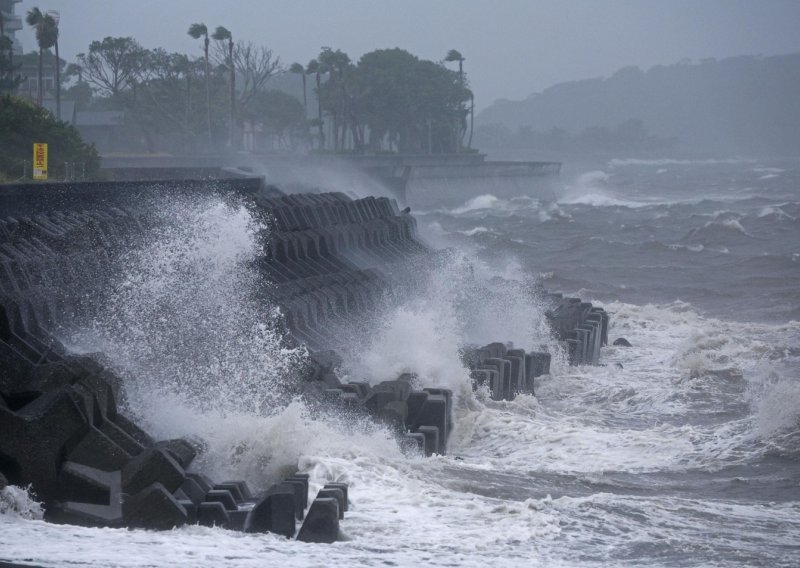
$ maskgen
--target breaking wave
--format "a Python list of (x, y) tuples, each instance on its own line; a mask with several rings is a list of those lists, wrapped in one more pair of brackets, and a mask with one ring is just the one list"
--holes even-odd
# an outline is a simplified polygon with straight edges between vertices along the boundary
[(12, 485), (9, 485), (0, 490), (0, 516), (15, 517), (20, 519), (37, 520), (42, 520), (44, 512), (41, 503), (37, 502), (28, 489), (23, 488)]

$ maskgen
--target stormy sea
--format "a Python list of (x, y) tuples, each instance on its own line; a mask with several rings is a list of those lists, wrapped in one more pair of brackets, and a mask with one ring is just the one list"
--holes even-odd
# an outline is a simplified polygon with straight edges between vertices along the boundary
[[(165, 532), (88, 528), (44, 523), (38, 503), (19, 488), (9, 487), (0, 494), (0, 561), (39, 566), (647, 566), (792, 567), (800, 565), (800, 163), (784, 160), (641, 160), (620, 158), (595, 163), (566, 165), (552, 191), (513, 196), (487, 190), (458, 204), (414, 210), (423, 239), (446, 252), (437, 270), (418, 274), (414, 292), (355, 329), (341, 372), (352, 380), (383, 381), (408, 371), (455, 392), (455, 419), (447, 456), (405, 456), (391, 432), (347, 416), (312, 412), (301, 400), (283, 394), (302, 353), (285, 347), (269, 318), (279, 317), (263, 298), (255, 298), (252, 263), (264, 228), (246, 207), (209, 199), (160, 207), (153, 238), (125, 252), (92, 318), (72, 322), (63, 329), (63, 341), (77, 352), (102, 352), (126, 379), (127, 407), (157, 438), (188, 437), (205, 448), (195, 465), (220, 478), (243, 478), (257, 490), (286, 471), (309, 472), (312, 485), (334, 480), (350, 483), (350, 505), (341, 540), (331, 545), (301, 543), (270, 534), (255, 535), (192, 525)], [(623, 336), (632, 345), (604, 347), (599, 366), (570, 366), (547, 328), (542, 307), (528, 290), (542, 288), (574, 295), (603, 307), (611, 316), (610, 341)], [(526, 349), (549, 349), (554, 355), (550, 374), (537, 378), (535, 394), (494, 402), (484, 391), (473, 392), (460, 349), (499, 340)], [(485, 298), (475, 279), (497, 292)]]

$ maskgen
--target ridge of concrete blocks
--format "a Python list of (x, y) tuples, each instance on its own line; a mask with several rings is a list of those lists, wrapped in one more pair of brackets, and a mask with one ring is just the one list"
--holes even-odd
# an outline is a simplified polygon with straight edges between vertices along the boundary
[[(551, 354), (546, 352), (528, 352), (497, 342), (485, 346), (465, 349), (462, 355), (463, 362), (470, 370), (474, 390), (486, 385), (494, 400), (512, 400), (520, 393), (534, 394), (534, 378), (550, 373)], [(599, 365), (601, 347), (608, 344), (609, 317), (605, 310), (577, 298), (565, 297), (561, 294), (542, 291), (542, 297), (548, 306), (545, 315), (554, 335), (564, 348), (570, 365)]]
[(575, 297), (565, 297), (561, 294), (545, 292), (544, 297), (551, 307), (546, 312), (546, 317), (555, 336), (565, 347), (570, 364), (577, 365), (599, 365), (601, 347), (608, 344), (609, 317), (605, 310)]
[(453, 395), (450, 389), (430, 387), (419, 388), (417, 377), (407, 372), (394, 379), (371, 385), (366, 382), (341, 382), (336, 371), (343, 361), (335, 351), (315, 351), (310, 353), (311, 367), (307, 376), (307, 382), (317, 385), (317, 389), (325, 402), (354, 412), (368, 415), (389, 427), (398, 437), (404, 451), (430, 456), (434, 454), (445, 455), (447, 451), (447, 442), (453, 427)]
[(273, 283), (269, 296), (282, 308), (289, 329), (296, 339), (313, 349), (338, 348), (342, 330), (354, 319), (371, 313), (382, 299), (393, 292), (398, 280), (397, 273), (414, 260), (430, 255), (430, 249), (418, 240), (416, 222), (412, 216), (400, 211), (395, 201), (384, 197), (371, 197), (352, 199), (341, 193), (297, 194), (276, 197), (257, 197), (256, 202), (271, 220), (271, 229), (261, 266), (267, 279)]
[(482, 347), (465, 349), (462, 354), (462, 360), (470, 370), (473, 389), (487, 387), (493, 400), (513, 400), (517, 394), (524, 393), (534, 394), (534, 379), (545, 374), (549, 374), (550, 369), (551, 355), (546, 352), (527, 352), (523, 349), (515, 349), (499, 342), (495, 342)]
[[(339, 523), (347, 506), (347, 486), (339, 483), (326, 487), (308, 508), (308, 475), (298, 473), (283, 480), (254, 496), (244, 481), (214, 482), (199, 473), (187, 473), (198, 451), (191, 442), (181, 439), (156, 441), (116, 407), (121, 391), (121, 380), (91, 357), (70, 355), (53, 338), (48, 346), (26, 333), (25, 323), (11, 324), (7, 308), (0, 303), (0, 475), (11, 484), (31, 487), (36, 499), (44, 504), (46, 521), (103, 527), (123, 527), (165, 530), (186, 524), (200, 524), (250, 532), (271, 532), (312, 542), (332, 542), (338, 538)], [(296, 522), (306, 520), (298, 533)]]

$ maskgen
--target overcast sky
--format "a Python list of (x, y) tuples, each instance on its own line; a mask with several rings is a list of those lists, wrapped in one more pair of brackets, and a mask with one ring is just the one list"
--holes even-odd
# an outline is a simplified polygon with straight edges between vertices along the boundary
[[(107, 36), (134, 36), (146, 47), (158, 47), (200, 55), (200, 44), (185, 33), (191, 22), (204, 22), (211, 28), (224, 24), (236, 37), (269, 46), (287, 64), (297, 61), (307, 63), (324, 45), (342, 49), (353, 59), (376, 48), (402, 47), (425, 59), (441, 60), (449, 48), (461, 50), (479, 109), (499, 98), (520, 99), (561, 81), (609, 75), (622, 66), (635, 65), (645, 68), (658, 64), (672, 64), (684, 58), (696, 59), (747, 54), (771, 54), (800, 52), (800, 0), (124, 0), (25, 0), (15, 8), (22, 15), (33, 6), (61, 13), (61, 56), (70, 59), (87, 48), (90, 41)], [(21, 34), (25, 51), (36, 48), (32, 32)]]

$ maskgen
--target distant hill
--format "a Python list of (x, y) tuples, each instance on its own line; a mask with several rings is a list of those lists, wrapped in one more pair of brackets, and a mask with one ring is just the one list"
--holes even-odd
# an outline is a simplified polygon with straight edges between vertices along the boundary
[(672, 140), (676, 149), (701, 152), (734, 152), (751, 154), (800, 155), (800, 54), (776, 56), (741, 56), (721, 60), (707, 59), (697, 63), (681, 62), (674, 65), (653, 67), (646, 71), (633, 67), (623, 68), (610, 77), (561, 83), (519, 101), (499, 100), (476, 116), (477, 142), (481, 144), (480, 133), (516, 132), (520, 129), (542, 133), (556, 129), (585, 139), (577, 133), (596, 128), (612, 130), (632, 121), (640, 122), (649, 134), (659, 139)]

